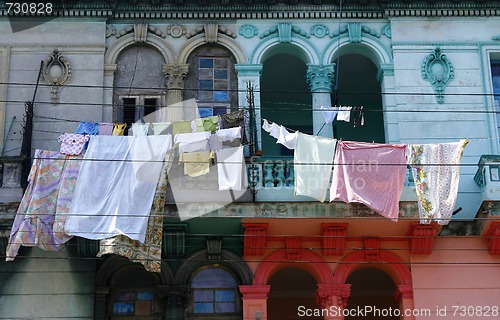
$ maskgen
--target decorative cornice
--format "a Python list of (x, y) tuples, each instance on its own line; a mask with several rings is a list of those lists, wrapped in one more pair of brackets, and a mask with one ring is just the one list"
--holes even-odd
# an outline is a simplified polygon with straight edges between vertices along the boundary
[[(71, 4), (66, 1), (52, 1), (54, 9), (51, 17), (100, 17), (118, 19), (226, 19), (335, 19), (339, 18), (372, 19), (414, 16), (418, 17), (435, 16), (456, 17), (473, 16), (500, 16), (498, 1), (443, 1), (390, 1), (386, 0), (372, 1), (361, 0), (349, 2), (343, 5), (342, 11), (338, 5), (322, 4), (322, 0), (315, 0), (311, 3), (304, 0), (288, 0), (288, 4), (278, 3), (274, 0), (221, 0), (219, 5), (208, 5), (205, 0), (150, 0), (149, 4), (142, 1), (138, 5), (136, 0), (123, 1), (113, 0), (92, 1), (92, 3), (82, 0)], [(0, 12), (0, 16), (9, 17), (5, 5)]]

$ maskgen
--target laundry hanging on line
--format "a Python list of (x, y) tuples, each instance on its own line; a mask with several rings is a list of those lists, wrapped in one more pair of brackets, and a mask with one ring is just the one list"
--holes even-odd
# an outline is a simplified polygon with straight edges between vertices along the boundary
[[(459, 178), (459, 166), (463, 151), (469, 140), (465, 139), (458, 142), (422, 145), (390, 144), (380, 144), (360, 142), (339, 141), (333, 160), (333, 169), (328, 161), (321, 162), (314, 158), (309, 159), (312, 165), (328, 167), (333, 172), (332, 183), (330, 187), (330, 201), (339, 200), (346, 202), (357, 202), (365, 204), (374, 211), (396, 222), (399, 214), (399, 203), (406, 176), (407, 163), (410, 163), (415, 182), (421, 223), (429, 223), (434, 220), (443, 225), (449, 223), (456, 202)], [(298, 180), (296, 162), (294, 160), (295, 182), (295, 195), (307, 195), (324, 202), (321, 191), (325, 188), (316, 189), (317, 184), (310, 190), (301, 190), (307, 187)], [(263, 119), (263, 129), (278, 140), (280, 126)], [(297, 147), (294, 157), (306, 157)], [(431, 205), (440, 203), (444, 204), (443, 209), (436, 209)], [(428, 197), (428, 190), (438, 190), (432, 197)], [(412, 150), (411, 160), (408, 159), (407, 150)], [(443, 189), (441, 185), (446, 180), (446, 185), (452, 187)], [(297, 181), (299, 181), (301, 191), (297, 191)], [(437, 157), (442, 152), (447, 156)], [(434, 167), (447, 169), (440, 171)], [(431, 166), (437, 162), (440, 166)], [(417, 159), (424, 161), (421, 164)], [(424, 179), (429, 174), (430, 178)]]

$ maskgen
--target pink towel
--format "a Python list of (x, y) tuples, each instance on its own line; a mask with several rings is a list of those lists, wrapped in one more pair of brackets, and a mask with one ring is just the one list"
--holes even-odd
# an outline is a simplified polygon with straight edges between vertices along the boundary
[(330, 190), (330, 201), (337, 199), (347, 203), (354, 202), (362, 203), (379, 214), (397, 222), (399, 211), (399, 202), (406, 175), (406, 145), (377, 144), (361, 142), (345, 142), (339, 141), (337, 147), (334, 162), (333, 178)]

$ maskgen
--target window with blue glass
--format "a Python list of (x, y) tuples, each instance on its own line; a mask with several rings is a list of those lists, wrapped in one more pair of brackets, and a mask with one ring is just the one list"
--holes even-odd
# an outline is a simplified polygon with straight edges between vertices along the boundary
[(144, 270), (144, 268), (137, 266), (125, 268), (114, 275), (110, 289), (108, 312), (108, 318), (117, 320), (126, 319), (155, 319), (163, 313), (158, 302), (158, 296), (156, 292), (156, 288), (158, 280), (155, 276)]
[(230, 93), (229, 95), (230, 83), (229, 70), (230, 62), (228, 58), (220, 57), (198, 57), (198, 62), (197, 99), (201, 118), (203, 117), (227, 113), (230, 106)]
[(229, 271), (219, 267), (210, 267), (199, 270), (193, 279), (192, 284), (192, 298), (193, 304), (192, 309), (192, 313), (196, 315), (217, 315), (218, 319), (225, 316), (233, 316), (240, 313), (240, 300), (237, 282), (234, 277)]

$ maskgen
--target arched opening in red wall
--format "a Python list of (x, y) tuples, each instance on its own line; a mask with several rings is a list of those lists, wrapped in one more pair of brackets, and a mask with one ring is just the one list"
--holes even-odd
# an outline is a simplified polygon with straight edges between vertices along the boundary
[[(346, 283), (351, 284), (351, 291), (346, 308), (349, 310), (357, 310), (345, 317), (345, 320), (373, 320), (377, 319), (394, 320), (400, 319), (399, 314), (399, 304), (395, 297), (396, 285), (390, 276), (383, 271), (377, 268), (363, 268), (355, 271), (348, 276)], [(356, 312), (361, 309), (364, 312)]]
[[(268, 301), (268, 320), (287, 320), (304, 319), (304, 316), (299, 315), (307, 310), (311, 310), (320, 308), (316, 303), (315, 299), (317, 286), (317, 283), (313, 276), (306, 271), (301, 269), (292, 267), (282, 269), (273, 274), (269, 281), (270, 291)], [(306, 317), (310, 320), (319, 320), (324, 318), (311, 316), (313, 317)]]

